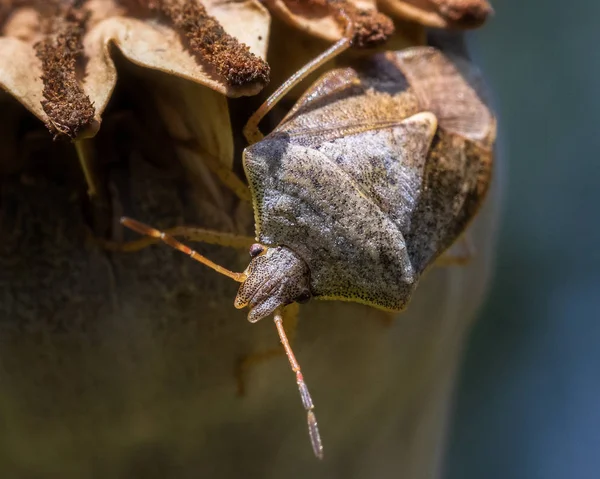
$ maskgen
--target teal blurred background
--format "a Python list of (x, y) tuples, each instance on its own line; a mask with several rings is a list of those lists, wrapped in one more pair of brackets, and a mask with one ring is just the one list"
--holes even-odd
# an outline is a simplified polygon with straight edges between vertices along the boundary
[(495, 281), (481, 319), (471, 335), (458, 391), (446, 465), (445, 479), (519, 479), (600, 478), (600, 207), (600, 57), (598, 41), (600, 37), (600, 1), (545, 1), (499, 0), (493, 3), (497, 13), (487, 26), (473, 35), (473, 55), (482, 67), (493, 90), (499, 115), (505, 195)]

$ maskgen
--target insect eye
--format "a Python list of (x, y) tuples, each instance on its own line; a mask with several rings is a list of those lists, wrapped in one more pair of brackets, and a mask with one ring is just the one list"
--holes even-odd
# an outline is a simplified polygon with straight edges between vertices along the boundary
[(304, 290), (300, 295), (296, 297), (295, 301), (300, 304), (302, 304), (306, 303), (310, 300), (312, 296), (310, 291), (308, 290)]
[(260, 244), (253, 244), (250, 248), (249, 253), (251, 258), (254, 258), (259, 255), (264, 251), (264, 247)]

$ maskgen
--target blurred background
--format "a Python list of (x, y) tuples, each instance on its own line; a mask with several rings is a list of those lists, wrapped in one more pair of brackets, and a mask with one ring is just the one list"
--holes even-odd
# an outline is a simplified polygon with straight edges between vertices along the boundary
[[(56, 182), (23, 182), (0, 197), (37, 228), (25, 238), (2, 236), (0, 252), (11, 260), (18, 254), (25, 258), (22, 276), (38, 302), (55, 312), (46, 323), (29, 314), (29, 296), (17, 303), (0, 302), (6, 330), (16, 318), (24, 322), (22, 343), (13, 343), (9, 334), (0, 334), (0, 477), (14, 478), (55, 477), (84, 477), (80, 471), (94, 468), (95, 477), (176, 477), (181, 463), (189, 465), (192, 476), (247, 476), (261, 470), (261, 477), (313, 477), (329, 473), (311, 457), (287, 364), (276, 360), (260, 373), (249, 400), (237, 399), (232, 366), (242, 353), (265, 350), (277, 341), (271, 328), (249, 327), (242, 314), (229, 310), (235, 287), (164, 247), (117, 259), (123, 298), (133, 298), (123, 316), (110, 316), (103, 289), (111, 287), (102, 257), (83, 245), (81, 207), (72, 201), (67, 173)], [(595, 112), (600, 110), (600, 58), (595, 41), (599, 33), (600, 2), (493, 0), (497, 15), (472, 35), (473, 57), (486, 73), (500, 118), (500, 156), (505, 195), (495, 278), (485, 307), (471, 334), (458, 384), (443, 479), (583, 479), (600, 477), (600, 255), (600, 222), (595, 208), (600, 204), (600, 137)], [(337, 444), (342, 477), (379, 477), (391, 471), (394, 477), (425, 477), (421, 471), (435, 469), (439, 419), (446, 409), (422, 398), (434, 397), (444, 403), (446, 387), (434, 374), (439, 363), (454, 372), (454, 355), (461, 342), (445, 332), (461, 335), (463, 330), (429, 309), (445, 302), (422, 295), (421, 308), (407, 314), (426, 318), (428, 322), (397, 321), (393, 336), (359, 308), (351, 318), (342, 305), (308, 306), (303, 363), (320, 398), (322, 429), (328, 431), (328, 452)], [(111, 170), (128, 204), (140, 204), (137, 217), (189, 218), (177, 179), (143, 164), (133, 137), (121, 147), (98, 141), (116, 156)], [(439, 275), (439, 284), (466, 285), (469, 298), (476, 297), (476, 287)], [(38, 153), (41, 175), (61, 164)], [(117, 91), (126, 107), (136, 104), (132, 89)], [(56, 268), (45, 260), (43, 244), (62, 260)], [(134, 83), (135, 70), (125, 72), (141, 95), (150, 84)], [(76, 301), (60, 290), (77, 282)], [(395, 450), (394, 433), (411, 437)], [(414, 338), (438, 349), (437, 359)], [(121, 139), (106, 123), (101, 134)], [(74, 234), (56, 234), (64, 230), (63, 219)], [(393, 468), (404, 463), (412, 475)], [(230, 254), (224, 264), (243, 260)], [(469, 319), (457, 307), (454, 316)], [(61, 241), (43, 242), (44, 235)], [(181, 103), (189, 91), (181, 88)], [(332, 321), (316, 321), (320, 314)], [(325, 465), (335, 472), (335, 461)], [(71, 266), (72, 276), (61, 273)]]
[(482, 67), (495, 93), (496, 106), (501, 118), (501, 152), (504, 157), (505, 197), (495, 281), (482, 315), (471, 334), (460, 381), (446, 461), (445, 479), (487, 478), (518, 479), (599, 478), (600, 464), (600, 223), (600, 140), (598, 116), (600, 109), (600, 57), (598, 50), (600, 3), (588, 0), (529, 2), (505, 0), (493, 2), (496, 13), (487, 26), (473, 34), (474, 56)]

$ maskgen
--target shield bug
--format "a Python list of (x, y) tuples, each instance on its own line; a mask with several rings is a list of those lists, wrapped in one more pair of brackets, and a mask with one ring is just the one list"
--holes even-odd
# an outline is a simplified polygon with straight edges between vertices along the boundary
[[(373, 55), (353, 66), (329, 71), (313, 84), (272, 133), (263, 138), (257, 127), (261, 119), (286, 92), (322, 64), (350, 46), (350, 34), (297, 73), (269, 98), (249, 121), (244, 131), (251, 145), (244, 151), (243, 164), (253, 202), (257, 243), (250, 247), (251, 262), (244, 272), (236, 273), (219, 266), (169, 235), (131, 219), (123, 217), (122, 224), (142, 234), (156, 238), (241, 283), (235, 302), (235, 308), (249, 307), (248, 321), (255, 322), (273, 313), (277, 330), (297, 381), (303, 404), (307, 411), (309, 432), (314, 452), (319, 459), (324, 454), (310, 395), (283, 327), (283, 310), (289, 304), (313, 299), (354, 301), (390, 311), (402, 311), (407, 305), (422, 274), (460, 237), (484, 200), (490, 182), (496, 121), (483, 96), (481, 76), (467, 60), (427, 46)], [(245, 244), (246, 239), (219, 232), (194, 232), (195, 240), (231, 246)], [(178, 228), (178, 233), (185, 235), (185, 229)]]

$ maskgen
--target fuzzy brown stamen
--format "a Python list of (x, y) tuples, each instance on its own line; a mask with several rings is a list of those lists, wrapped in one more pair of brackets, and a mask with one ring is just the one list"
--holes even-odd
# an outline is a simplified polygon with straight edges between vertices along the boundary
[[(85, 127), (89, 126), (94, 117), (95, 111), (93, 104), (83, 90), (76, 74), (76, 65), (83, 52), (82, 39), (88, 14), (81, 6), (82, 1), (67, 2), (53, 1), (46, 4), (41, 12), (41, 16), (48, 19), (44, 22), (46, 36), (43, 40), (35, 44), (36, 55), (42, 62), (43, 99), (41, 103), (43, 108), (48, 117), (47, 127), (56, 139), (62, 135), (72, 139), (76, 138)], [(47, 12), (53, 12), (47, 16)]]
[(484, 22), (489, 15), (493, 12), (491, 5), (485, 0), (429, 0), (436, 5), (441, 15), (442, 15), (450, 21), (466, 25), (479, 25)]
[(216, 69), (217, 73), (231, 86), (242, 86), (257, 83), (264, 85), (269, 81), (270, 68), (266, 62), (252, 53), (247, 46), (228, 34), (216, 19), (208, 14), (205, 8), (199, 2), (186, 0), (134, 0), (140, 6), (153, 12), (160, 14), (177, 29), (185, 41), (186, 46), (194, 53), (199, 55)]
[(374, 47), (383, 44), (394, 32), (394, 26), (392, 20), (385, 15), (375, 10), (368, 10), (360, 9), (350, 2), (346, 0), (285, 0), (289, 6), (304, 7), (309, 7), (326, 12), (334, 16), (338, 22), (345, 26), (348, 21), (354, 23), (353, 46), (359, 48), (365, 48)]

